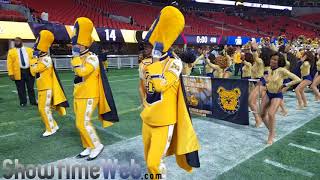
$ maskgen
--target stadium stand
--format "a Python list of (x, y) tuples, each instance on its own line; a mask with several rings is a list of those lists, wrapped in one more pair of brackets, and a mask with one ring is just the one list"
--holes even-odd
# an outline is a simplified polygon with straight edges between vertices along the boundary
[(23, 15), (16, 11), (10, 10), (4, 10), (0, 9), (0, 18), (1, 20), (10, 21), (26, 21), (26, 19)]
[[(317, 27), (308, 23), (298, 22), (289, 17), (287, 11), (264, 11), (265, 14), (257, 15), (258, 10), (255, 8), (233, 9), (235, 8), (212, 8), (208, 12), (205, 6), (194, 7), (190, 1), (191, 4), (183, 4), (182, 9), (185, 13), (186, 23), (185, 34), (225, 35), (226, 36), (234, 35), (249, 36), (277, 36), (283, 34), (290, 38), (294, 38), (298, 33), (312, 38), (320, 34)], [(17, 1), (10, 1), (15, 4), (21, 4), (29, 8), (36, 19), (40, 19), (42, 11), (49, 14), (49, 22), (71, 25), (78, 16), (86, 16), (93, 20), (97, 27), (104, 27), (120, 29), (147, 30), (160, 11), (161, 7), (148, 3), (141, 3), (124, 1), (110, 0), (58, 0), (54, 1), (50, 0), (25, 0)], [(7, 12), (2, 11), (0, 18), (2, 20), (8, 20), (21, 21), (26, 20), (22, 15), (13, 11)], [(318, 23), (320, 14), (313, 14), (299, 17), (300, 20), (316, 24)], [(116, 16), (123, 18), (129, 20), (125, 22), (113, 17)], [(285, 1), (284, 5), (293, 4), (295, 1)], [(256, 16), (251, 16), (253, 12)]]

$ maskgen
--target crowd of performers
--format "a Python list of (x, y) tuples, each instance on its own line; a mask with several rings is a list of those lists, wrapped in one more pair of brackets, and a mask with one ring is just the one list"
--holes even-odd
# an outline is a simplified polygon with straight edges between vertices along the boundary
[[(231, 47), (225, 46), (223, 50), (218, 51), (214, 48), (206, 47), (198, 51), (198, 55), (196, 55), (194, 50), (186, 49), (185, 51), (178, 49), (174, 51), (178, 54), (183, 61), (183, 75), (190, 75), (196, 64), (203, 66), (204, 71), (203, 75), (216, 78), (239, 78), (238, 73), (241, 79), (249, 79), (250, 85), (249, 106), (254, 116), (257, 129), (264, 123), (270, 132), (267, 139), (267, 144), (272, 144), (275, 137), (275, 128), (276, 112), (279, 111), (283, 116), (287, 116), (288, 112), (285, 106), (285, 102), (283, 94), (290, 90), (295, 92), (297, 100), (297, 105), (296, 110), (302, 110), (308, 107), (308, 101), (305, 95), (306, 88), (310, 88), (313, 92), (315, 97), (314, 101), (320, 102), (320, 95), (318, 87), (320, 83), (320, 50), (318, 39), (312, 40), (301, 37), (293, 41), (284, 44), (283, 37), (278, 37), (278, 44), (271, 43), (269, 38), (263, 38), (260, 44), (252, 41), (242, 46)], [(258, 101), (261, 97), (262, 100), (260, 109)]]
[[(196, 134), (192, 126), (191, 118), (185, 102), (184, 89), (181, 77), (183, 67), (181, 59), (177, 56), (171, 56), (168, 52), (172, 45), (183, 31), (185, 23), (183, 14), (176, 8), (172, 6), (163, 7), (160, 15), (152, 25), (145, 39), (150, 45), (150, 58), (144, 60), (140, 68), (142, 107), (141, 117), (142, 121), (142, 134), (144, 147), (140, 149), (144, 152), (146, 164), (149, 172), (155, 179), (160, 178), (165, 179), (166, 169), (163, 158), (170, 155), (175, 155), (177, 163), (184, 170), (191, 172), (193, 167), (200, 167), (198, 154), (199, 144)], [(103, 151), (104, 147), (91, 121), (93, 113), (98, 109), (98, 115), (103, 127), (108, 127), (119, 121), (118, 115), (106, 74), (106, 70), (102, 58), (90, 51), (94, 41), (91, 35), (95, 26), (91, 20), (85, 17), (80, 17), (75, 21), (72, 39), (72, 57), (70, 62), (74, 75), (73, 102), (75, 125), (79, 132), (83, 150), (75, 158), (85, 158), (89, 161), (94, 160)], [(42, 119), (45, 129), (43, 137), (53, 136), (59, 129), (58, 123), (52, 116), (53, 111), (57, 111), (62, 116), (66, 115), (69, 104), (58, 75), (55, 69), (54, 62), (51, 58), (49, 50), (55, 38), (53, 33), (49, 30), (41, 30), (37, 37), (33, 50), (30, 49), (30, 55), (27, 59), (31, 66), (24, 70), (30, 72), (31, 76), (35, 77), (38, 93), (38, 106), (39, 113)], [(25, 59), (20, 46), (10, 50), (8, 57), (9, 77), (16, 82), (22, 80), (14, 77), (15, 73), (20, 75), (21, 63), (25, 64)]]
[[(183, 31), (185, 23), (183, 14), (176, 8), (172, 6), (164, 7), (159, 16), (152, 25), (145, 39), (148, 43), (140, 60), (139, 72), (140, 76), (140, 90), (142, 109), (141, 115), (142, 123), (142, 131), (145, 159), (148, 170), (151, 174), (165, 174), (166, 169), (162, 159), (166, 156), (175, 154), (178, 166), (191, 173), (193, 167), (200, 167), (198, 154), (199, 144), (196, 134), (192, 126), (191, 118), (185, 101), (184, 88), (181, 74), (190, 75), (194, 66), (202, 60), (206, 75), (215, 78), (230, 78), (240, 72), (242, 79), (254, 80), (249, 99), (249, 104), (256, 120), (256, 127), (260, 127), (263, 122), (269, 130), (267, 143), (272, 145), (275, 135), (275, 115), (279, 108), (283, 115), (288, 115), (282, 95), (290, 89), (294, 89), (298, 101), (297, 110), (302, 110), (309, 105), (305, 95), (305, 88), (310, 88), (314, 91), (316, 101), (320, 103), (320, 95), (318, 87), (320, 83), (320, 62), (318, 45), (304, 42), (291, 42), (286, 45), (282, 44), (272, 45), (267, 38), (259, 44), (253, 41), (241, 47), (226, 47), (220, 52), (207, 49), (202, 51), (197, 59), (191, 51), (178, 51), (172, 50), (172, 45)], [(93, 112), (98, 109), (99, 118), (104, 128), (110, 126), (115, 122), (119, 121), (116, 108), (103, 64), (99, 57), (89, 50), (93, 40), (91, 36), (94, 26), (90, 19), (82, 17), (76, 20), (72, 39), (72, 51), (73, 57), (71, 63), (75, 75), (74, 80), (73, 103), (76, 127), (79, 131), (82, 144), (84, 150), (78, 154), (77, 158), (95, 159), (102, 151), (104, 147), (99, 138), (91, 121)], [(69, 104), (49, 53), (50, 48), (54, 40), (54, 34), (48, 30), (42, 30), (39, 34), (33, 50), (33, 56), (30, 61), (30, 73), (35, 76), (38, 92), (38, 110), (45, 126), (44, 137), (50, 136), (56, 133), (59, 128), (58, 123), (53, 119), (52, 110), (56, 111), (61, 115), (66, 115), (66, 109)], [(20, 70), (19, 65), (19, 48), (11, 50), (8, 56), (8, 62), (18, 67), (8, 72), (12, 79), (15, 70)], [(257, 103), (259, 98), (262, 98), (262, 107), (260, 112)]]

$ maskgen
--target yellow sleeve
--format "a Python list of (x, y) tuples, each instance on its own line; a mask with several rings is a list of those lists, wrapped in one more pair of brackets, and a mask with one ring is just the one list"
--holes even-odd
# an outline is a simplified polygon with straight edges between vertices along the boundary
[[(155, 89), (156, 92), (163, 92), (170, 88), (176, 82), (179, 80), (179, 77), (182, 71), (183, 66), (181, 60), (176, 59), (172, 61), (167, 71), (162, 74), (164, 75), (162, 75), (156, 71), (153, 71), (153, 69), (163, 69), (160, 67), (162, 67), (161, 63), (155, 63), (151, 64), (148, 68), (149, 75), (151, 79), (150, 81), (153, 85)], [(154, 75), (153, 72), (156, 72)]]
[(290, 87), (301, 82), (301, 79), (299, 77), (292, 73), (288, 70), (284, 68), (283, 69), (283, 73), (285, 77), (284, 79), (287, 79), (288, 78), (292, 80), (292, 81), (289, 82), (285, 84), (285, 86)]
[(43, 64), (43, 63), (38, 61), (38, 62), (30, 66), (32, 67), (30, 69), (32, 74), (40, 73), (44, 71), (47, 67), (47, 66)]
[(7, 57), (7, 69), (9, 77), (11, 75), (13, 75), (13, 69), (14, 63), (13, 65), (14, 61), (14, 60), (12, 56), (12, 50), (9, 50)]
[(251, 63), (247, 62), (248, 61), (243, 61), (243, 64), (246, 66), (251, 66)]
[(99, 63), (95, 58), (89, 57), (85, 60), (89, 63), (85, 63), (83, 67), (82, 65), (82, 62), (80, 58), (81, 57), (74, 57), (71, 61), (71, 65), (73, 66), (75, 74), (78, 76), (82, 77), (86, 76), (90, 74), (98, 67)]
[(30, 61), (31, 71), (32, 74), (40, 73), (47, 69), (47, 68), (52, 66), (52, 62), (51, 58), (47, 57), (45, 57), (41, 59), (32, 58)]

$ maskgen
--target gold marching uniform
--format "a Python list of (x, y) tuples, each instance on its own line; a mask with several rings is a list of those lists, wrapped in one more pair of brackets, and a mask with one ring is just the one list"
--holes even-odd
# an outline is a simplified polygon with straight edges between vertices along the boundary
[[(93, 149), (102, 144), (96, 132), (95, 129), (91, 122), (93, 112), (98, 107), (99, 118), (102, 122), (103, 127), (111, 126), (114, 122), (119, 121), (112, 95), (104, 69), (103, 63), (99, 61), (98, 57), (87, 49), (79, 53), (79, 56), (74, 56), (71, 61), (75, 75), (74, 82), (74, 90), (73, 94), (74, 98), (74, 110), (76, 117), (76, 126), (79, 131), (83, 147)], [(93, 41), (91, 34), (94, 28), (91, 20), (84, 17), (76, 19), (74, 33), (72, 40), (73, 45), (80, 45), (89, 48)]]
[(152, 64), (152, 60), (151, 58), (147, 58), (145, 59), (144, 59), (140, 62), (139, 67), (139, 73), (140, 83), (139, 85), (140, 95), (142, 99), (145, 99), (145, 86), (146, 88), (145, 70), (146, 66)]
[(67, 100), (58, 76), (57, 76), (52, 59), (48, 54), (49, 49), (54, 40), (54, 35), (50, 31), (46, 30), (42, 30), (39, 34), (39, 36), (35, 45), (35, 51), (39, 51), (41, 52), (39, 56), (31, 60), (31, 73), (36, 76), (36, 81), (38, 92), (38, 107), (42, 120), (45, 125), (46, 131), (51, 133), (56, 131), (58, 128), (57, 124), (52, 115), (52, 109), (56, 110), (61, 116), (66, 115), (66, 107), (69, 107)]
[(161, 159), (166, 156), (175, 154), (178, 166), (191, 173), (192, 167), (199, 167), (200, 165), (197, 152), (199, 148), (197, 137), (193, 128), (184, 97), (182, 82), (180, 79), (181, 72), (183, 68), (181, 59), (175, 58), (170, 58), (166, 53), (173, 43), (183, 30), (184, 26), (184, 18), (181, 12), (173, 6), (168, 6), (161, 10), (160, 16), (153, 24), (146, 37), (146, 38), (154, 47), (153, 52), (161, 52), (162, 55), (158, 56), (160, 54), (153, 53), (153, 58), (160, 60), (144, 67), (144, 73), (146, 95), (144, 101), (144, 108), (141, 115), (143, 122), (142, 132), (144, 147), (145, 158), (148, 170), (151, 174), (165, 174), (165, 169)]
[[(20, 60), (19, 55), (17, 48), (13, 48), (8, 51), (7, 64), (8, 76), (13, 75), (15, 80), (21, 80)], [(27, 55), (29, 59), (30, 60), (31, 60), (33, 55), (33, 51), (32, 48), (26, 47), (24, 47), (26, 51)]]

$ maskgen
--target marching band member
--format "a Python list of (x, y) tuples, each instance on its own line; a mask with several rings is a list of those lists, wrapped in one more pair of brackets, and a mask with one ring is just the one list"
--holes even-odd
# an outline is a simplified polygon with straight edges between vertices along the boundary
[(141, 62), (139, 64), (139, 75), (140, 79), (139, 84), (139, 90), (141, 105), (144, 106), (144, 102), (143, 104), (146, 94), (145, 88), (146, 86), (145, 82), (146, 83), (144, 75), (144, 70), (147, 66), (148, 65), (152, 64), (152, 60), (151, 53), (152, 49), (151, 45), (147, 44), (148, 45), (145, 45), (143, 56)]
[(300, 110), (304, 108), (302, 107), (307, 107), (307, 99), (306, 99), (304, 91), (306, 87), (310, 85), (312, 82), (312, 78), (310, 74), (311, 65), (315, 62), (314, 61), (315, 57), (311, 51), (306, 51), (301, 58), (302, 64), (300, 68), (301, 76), (303, 80), (302, 81), (295, 89), (295, 91), (297, 98), (298, 102), (298, 106), (297, 109)]
[(234, 75), (234, 76), (238, 76), (238, 74), (240, 71), (242, 66), (241, 51), (240, 47), (239, 46), (236, 48), (236, 52), (234, 53), (233, 60), (235, 70)]
[(161, 10), (160, 15), (151, 27), (145, 39), (149, 41), (153, 46), (152, 57), (152, 64), (146, 66), (144, 70), (145, 88), (146, 93), (144, 101), (144, 108), (141, 113), (141, 117), (143, 122), (142, 133), (143, 138), (145, 159), (149, 173), (154, 174), (162, 174), (162, 178), (165, 178), (166, 170), (165, 165), (162, 160), (165, 156), (175, 154), (177, 163), (179, 166), (189, 172), (191, 172), (193, 167), (200, 167), (197, 150), (199, 146), (197, 138), (191, 123), (191, 121), (185, 101), (182, 82), (180, 76), (183, 68), (181, 60), (176, 57), (171, 59), (167, 53), (171, 46), (182, 31), (184, 27), (184, 17), (178, 9), (172, 6), (167, 6)]
[[(283, 98), (282, 89), (285, 87), (289, 87), (300, 82), (301, 80), (300, 78), (283, 67), (285, 66), (285, 59), (280, 53), (276, 53), (271, 56), (270, 65), (271, 70), (266, 79), (266, 83), (267, 95), (263, 97), (262, 104), (262, 119), (269, 131), (268, 139), (266, 144), (272, 144), (275, 136), (275, 115)], [(289, 79), (293, 80), (286, 84), (283, 84), (283, 80), (287, 78), (291, 78)]]
[(31, 73), (36, 76), (36, 81), (38, 92), (38, 107), (41, 117), (46, 129), (42, 136), (46, 137), (54, 134), (59, 128), (56, 122), (53, 118), (52, 113), (52, 109), (56, 110), (61, 116), (66, 115), (66, 107), (69, 107), (67, 100), (58, 76), (55, 69), (53, 62), (48, 52), (54, 40), (54, 36), (51, 31), (45, 30), (41, 30), (35, 44), (33, 53), (35, 58), (31, 60)]
[(92, 22), (89, 18), (81, 17), (76, 20), (74, 27), (74, 33), (72, 39), (73, 48), (72, 49), (73, 57), (71, 61), (71, 64), (75, 73), (74, 84), (74, 110), (76, 117), (76, 126), (79, 131), (84, 150), (76, 158), (82, 158), (87, 157), (88, 161), (95, 159), (102, 151), (104, 147), (99, 138), (91, 121), (91, 117), (97, 106), (98, 108), (99, 118), (102, 122), (103, 127), (108, 127), (114, 122), (118, 121), (118, 117), (115, 105), (112, 97), (112, 93), (105, 73), (105, 69), (102, 62), (99, 62), (97, 55), (93, 54), (89, 49), (93, 42), (91, 35), (94, 27)]

